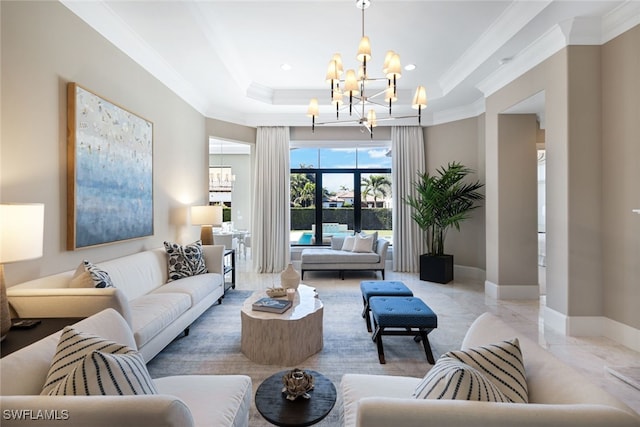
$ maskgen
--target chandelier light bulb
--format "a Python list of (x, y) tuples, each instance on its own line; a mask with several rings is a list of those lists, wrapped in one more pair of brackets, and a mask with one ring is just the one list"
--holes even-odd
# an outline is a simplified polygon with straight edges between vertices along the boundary
[(335, 88), (333, 92), (332, 104), (337, 105), (342, 105), (343, 103), (343, 95), (340, 91), (339, 88)]
[(367, 122), (370, 128), (371, 127), (372, 128), (377, 126), (377, 121), (376, 114), (375, 110), (372, 109), (368, 111), (367, 118)]
[(388, 50), (385, 56), (385, 58), (383, 64), (383, 74), (386, 76), (388, 72), (389, 62), (390, 64), (391, 59), (395, 53), (393, 50)]
[(393, 86), (389, 86), (385, 91), (385, 102), (396, 102), (398, 98), (395, 92), (395, 87)]
[(316, 98), (312, 98), (314, 99), (311, 99), (308, 107), (307, 116), (310, 117), (317, 117), (319, 114), (318, 99)]
[(358, 82), (356, 77), (355, 70), (349, 69), (346, 73), (345, 85), (344, 89), (345, 93), (349, 93), (351, 95), (357, 95), (359, 92)]
[(389, 80), (395, 79), (399, 79), (401, 76), (402, 69), (399, 54), (393, 53), (386, 68), (387, 69), (386, 76)]
[(427, 107), (427, 103), (426, 90), (424, 86), (418, 86), (414, 95), (414, 97), (412, 103), (412, 108), (415, 109), (419, 109)]
[(365, 62), (369, 62), (371, 58), (371, 45), (368, 36), (363, 36), (360, 41), (357, 56), (357, 60), (363, 63)]

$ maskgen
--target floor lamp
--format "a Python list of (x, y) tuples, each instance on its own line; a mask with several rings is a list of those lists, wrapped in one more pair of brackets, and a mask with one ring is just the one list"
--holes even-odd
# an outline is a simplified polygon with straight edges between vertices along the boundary
[(0, 319), (1, 341), (5, 338), (11, 327), (11, 315), (9, 309), (4, 272), (4, 264), (38, 258), (43, 255), (44, 204), (0, 204)]
[(191, 225), (201, 225), (201, 240), (203, 245), (213, 245), (213, 227), (221, 227), (223, 220), (222, 206), (218, 205), (209, 205), (205, 206), (191, 206)]

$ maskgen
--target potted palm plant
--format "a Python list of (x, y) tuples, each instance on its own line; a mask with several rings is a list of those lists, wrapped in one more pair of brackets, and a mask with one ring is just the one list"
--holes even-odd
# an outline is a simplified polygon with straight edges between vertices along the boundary
[(420, 256), (420, 280), (430, 281), (438, 283), (447, 283), (453, 280), (453, 255), (445, 254), (444, 244), (447, 233), (452, 227), (459, 231), (461, 222), (469, 218), (471, 211), (479, 207), (476, 202), (482, 200), (483, 196), (478, 190), (485, 186), (478, 181), (472, 182), (464, 182), (467, 175), (474, 171), (457, 162), (451, 162), (445, 167), (439, 168), (436, 174), (431, 175), (427, 172), (418, 174), (418, 180), (412, 183), (415, 190), (415, 196), (407, 196), (404, 202), (413, 208), (412, 218), (423, 231), (426, 241), (427, 253)]

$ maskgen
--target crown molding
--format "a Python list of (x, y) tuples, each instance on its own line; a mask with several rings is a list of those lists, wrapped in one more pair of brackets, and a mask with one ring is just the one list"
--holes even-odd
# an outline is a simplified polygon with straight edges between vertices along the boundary
[(509, 62), (502, 65), (499, 69), (477, 84), (476, 87), (487, 97), (491, 95), (548, 58), (566, 46), (566, 38), (563, 29), (559, 26), (555, 26), (548, 31), (533, 43), (524, 49)]
[(131, 58), (143, 68), (189, 104), (200, 113), (204, 115), (210, 103), (168, 63), (127, 25), (103, 0), (89, 3), (70, 0), (60, 0), (62, 4), (125, 54)]
[(509, 6), (484, 34), (467, 49), (454, 64), (438, 81), (443, 93), (448, 94), (475, 71), (495, 53), (537, 16), (552, 2), (547, 0), (545, 1), (514, 1)]
[(636, 0), (636, 1), (627, 0), (618, 7), (605, 15), (602, 20), (602, 38), (601, 43), (603, 44), (609, 41), (634, 27), (640, 23), (640, 2)]

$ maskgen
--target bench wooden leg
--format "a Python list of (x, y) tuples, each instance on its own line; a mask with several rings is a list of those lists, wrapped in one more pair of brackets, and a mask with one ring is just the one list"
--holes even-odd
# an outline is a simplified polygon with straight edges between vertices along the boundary
[(380, 364), (386, 364), (382, 340), (382, 331), (380, 327), (376, 326), (375, 332), (374, 333), (372, 337), (373, 341), (375, 341), (377, 346), (378, 355)]
[(372, 332), (371, 319), (370, 311), (368, 303), (363, 296), (363, 302), (364, 308), (362, 313), (362, 317), (365, 318), (368, 333)]
[(420, 331), (420, 336), (422, 340), (426, 356), (429, 363), (433, 365), (435, 364), (434, 356), (433, 355), (427, 335), (430, 331), (426, 331), (422, 329)]

